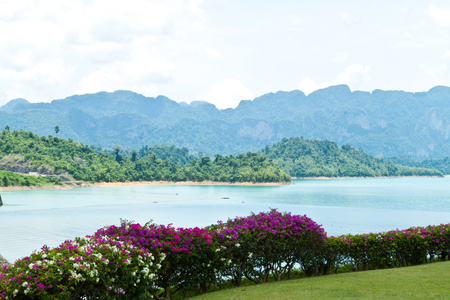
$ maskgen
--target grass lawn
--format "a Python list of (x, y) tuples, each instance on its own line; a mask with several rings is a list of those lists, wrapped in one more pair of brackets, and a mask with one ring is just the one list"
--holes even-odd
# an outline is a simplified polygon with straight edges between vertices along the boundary
[(276, 282), (267, 284), (253, 285), (210, 293), (195, 297), (193, 299), (289, 299), (336, 299), (340, 298), (363, 299), (450, 299), (450, 261), (446, 261), (410, 267), (348, 273)]

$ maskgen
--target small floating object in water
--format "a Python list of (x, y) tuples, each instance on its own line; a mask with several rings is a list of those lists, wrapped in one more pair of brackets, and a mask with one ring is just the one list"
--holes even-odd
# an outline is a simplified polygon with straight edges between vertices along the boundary
[(156, 201), (156, 200), (152, 202), (154, 203), (159, 203)]
[(222, 199), (231, 199), (228, 197), (222, 197)]

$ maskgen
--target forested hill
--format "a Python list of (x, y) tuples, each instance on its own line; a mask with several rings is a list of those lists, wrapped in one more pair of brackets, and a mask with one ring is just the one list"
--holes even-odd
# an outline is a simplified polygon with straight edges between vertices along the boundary
[(11, 131), (4, 129), (0, 135), (0, 170), (4, 170), (25, 173), (32, 171), (47, 175), (56, 175), (65, 180), (75, 180), (91, 182), (158, 181), (199, 181), (234, 182), (290, 182), (290, 177), (277, 166), (263, 156), (252, 153), (242, 154), (235, 156), (225, 156), (217, 155), (215, 159), (205, 156), (198, 160), (191, 160), (188, 165), (181, 165), (168, 159), (164, 160), (156, 157), (155, 153), (145, 155), (145, 148), (140, 151), (131, 151), (129, 156), (124, 156), (119, 147), (114, 148), (113, 155), (97, 152), (92, 148), (80, 143), (51, 136), (40, 136), (28, 131), (17, 130)]
[(415, 167), (426, 168), (438, 170), (447, 175), (450, 174), (450, 157), (446, 156), (445, 158), (437, 159), (426, 159), (422, 161), (418, 161), (405, 156), (400, 156), (396, 157), (392, 157), (388, 158), (388, 160), (394, 163), (399, 164), (406, 166)]
[(275, 144), (271, 147), (267, 146), (260, 153), (270, 158), (284, 170), (293, 177), (367, 177), (390, 176), (443, 176), (440, 171), (429, 169), (408, 167), (394, 164), (388, 161), (378, 159), (348, 145), (344, 145), (340, 148), (336, 143), (328, 141), (311, 140), (295, 137), (297, 138), (284, 139), (279, 143)]
[(43, 136), (54, 135), (54, 128), (59, 124), (59, 136), (66, 139), (71, 138), (84, 144), (113, 149), (117, 145), (129, 150), (139, 149), (146, 145), (173, 145), (210, 155), (220, 154), (224, 155), (244, 153), (278, 142), (283, 138), (302, 136), (309, 139), (332, 140), (340, 145), (349, 144), (372, 155), (384, 157), (408, 155), (414, 158), (440, 158), (450, 154), (450, 87), (435, 87), (426, 92), (417, 93), (375, 90), (371, 92), (351, 91), (348, 86), (340, 85), (319, 90), (307, 95), (300, 91), (270, 93), (254, 99), (242, 101), (236, 109), (218, 110), (215, 106), (206, 102), (178, 103), (162, 96), (151, 98), (128, 91), (104, 92), (93, 94), (77, 95), (47, 103), (31, 103), (23, 99), (13, 100), (0, 108), (0, 129), (8, 125), (12, 130), (19, 129), (28, 130)]

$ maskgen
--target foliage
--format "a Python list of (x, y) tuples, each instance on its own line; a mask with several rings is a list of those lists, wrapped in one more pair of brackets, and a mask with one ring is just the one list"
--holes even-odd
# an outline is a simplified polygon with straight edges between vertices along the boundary
[(193, 155), (189, 153), (189, 151), (186, 147), (180, 148), (176, 147), (172, 145), (168, 146), (164, 145), (154, 145), (150, 147), (147, 145), (138, 150), (138, 158), (142, 158), (152, 154), (155, 154), (156, 157), (162, 160), (169, 160), (177, 163), (181, 165), (188, 165), (193, 160), (198, 159), (198, 156)]
[(143, 225), (124, 222), (120, 227), (112, 226), (101, 229), (96, 232), (95, 236), (107, 236), (118, 239), (122, 241), (127, 241), (139, 248), (144, 248), (151, 253), (156, 252), (161, 253), (165, 253), (166, 257), (162, 264), (162, 266), (156, 273), (157, 285), (163, 289), (159, 290), (152, 290), (153, 296), (157, 299), (169, 299), (177, 292), (182, 290), (184, 295), (189, 291), (195, 290), (198, 293), (205, 292), (211, 284), (216, 284), (221, 282), (225, 279), (221, 276), (220, 270), (224, 269), (227, 262), (221, 255), (221, 247), (208, 230), (197, 228), (175, 228), (170, 225), (166, 226), (162, 225), (149, 224)]
[(92, 237), (88, 236), (84, 238), (78, 238), (74, 241), (66, 241), (58, 247), (52, 249), (44, 246), (41, 251), (33, 253), (28, 257), (19, 260), (13, 265), (4, 269), (0, 276), (0, 299), (11, 299), (113, 299), (128, 299), (135, 298), (145, 293), (150, 289), (154, 289), (155, 273), (165, 257), (154, 252), (150, 253), (144, 249), (136, 247), (127, 241), (119, 241), (113, 238), (102, 236)]
[(426, 263), (428, 259), (431, 263), (436, 256), (441, 260), (445, 260), (449, 258), (450, 244), (450, 224), (442, 224), (438, 226), (413, 227), (403, 230), (395, 230), (387, 232), (364, 234), (333, 236), (327, 239), (325, 258), (326, 265), (325, 272), (336, 272), (339, 266), (346, 265), (355, 270), (363, 270), (414, 265)]
[(52, 176), (46, 177), (48, 176), (37, 176), (23, 175), (8, 171), (0, 171), (0, 187), (23, 186), (42, 186), (57, 185), (61, 185), (62, 183), (60, 179), (56, 177)]
[(396, 164), (404, 165), (405, 166), (425, 168), (438, 170), (444, 174), (449, 175), (450, 173), (450, 158), (449, 156), (439, 159), (427, 159), (420, 161), (411, 158), (407, 156), (397, 156), (393, 157), (386, 158), (390, 161)]
[(239, 285), (243, 276), (256, 283), (264, 283), (268, 281), (270, 274), (277, 281), (289, 276), (294, 265), (300, 263), (303, 269), (309, 269), (314, 263), (314, 257), (322, 251), (325, 243), (326, 234), (320, 226), (306, 216), (294, 215), (287, 213), (282, 213), (274, 209), (266, 213), (253, 214), (247, 217), (239, 217), (229, 220), (225, 223), (219, 222), (218, 226), (213, 226), (216, 238), (220, 240), (222, 245), (231, 251), (231, 266), (229, 272), (235, 284)]
[(278, 281), (290, 277), (294, 266), (300, 266), (306, 276), (337, 273), (343, 270), (357, 271), (417, 265), (438, 260), (444, 261), (450, 259), (450, 224), (433, 225), (376, 233), (334, 236), (327, 237), (322, 227), (306, 216), (283, 213), (273, 210), (244, 217), (238, 217), (203, 228), (175, 228), (170, 225), (157, 225), (150, 222), (144, 225), (123, 221), (120, 226), (107, 226), (98, 230), (94, 235), (65, 242), (56, 248), (44, 246), (41, 250), (19, 260), (13, 265), (4, 267), (0, 274), (0, 299), (133, 299), (152, 296), (157, 299), (171, 299), (175, 297), (203, 293), (230, 283), (239, 286), (244, 278), (256, 283), (266, 283), (271, 279)]
[[(76, 180), (95, 182), (157, 181), (203, 181), (207, 180), (225, 182), (285, 182), (290, 180), (289, 176), (269, 160), (262, 156), (250, 152), (236, 156), (231, 155), (227, 157), (217, 155), (214, 160), (206, 156), (199, 160), (191, 160), (188, 166), (181, 165), (168, 159), (164, 160), (157, 158), (154, 153), (138, 158), (137, 153), (129, 157), (121, 153), (121, 147), (116, 146), (112, 155), (97, 152), (91, 148), (79, 143), (54, 137), (40, 137), (30, 132), (20, 130), (14, 131), (3, 130), (0, 136), (0, 169), (14, 171), (31, 171), (51, 175), (69, 175)], [(180, 157), (185, 154), (185, 150), (181, 149)], [(147, 151), (139, 151), (143, 156)]]
[(267, 146), (260, 152), (271, 159), (285, 171), (293, 177), (364, 177), (387, 176), (442, 176), (442, 173), (436, 170), (408, 167), (397, 165), (385, 160), (376, 158), (363, 152), (362, 150), (357, 150), (348, 145), (344, 145), (340, 148), (336, 143), (328, 141), (310, 140), (296, 137), (289, 139), (285, 138), (280, 142), (271, 147)]

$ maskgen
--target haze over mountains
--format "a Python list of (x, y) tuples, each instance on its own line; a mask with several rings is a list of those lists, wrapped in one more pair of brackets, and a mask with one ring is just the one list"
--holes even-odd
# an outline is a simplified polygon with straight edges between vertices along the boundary
[(236, 109), (218, 110), (214, 105), (201, 101), (195, 101), (190, 104), (178, 103), (163, 96), (153, 98), (140, 95), (130, 91), (103, 92), (71, 96), (61, 100), (54, 100), (50, 103), (30, 103), (23, 99), (13, 100), (0, 108), (0, 126), (32, 131), (39, 135), (56, 135), (54, 129), (57, 124), (60, 129), (58, 137), (69, 138), (86, 144), (112, 148), (118, 145), (125, 149), (138, 149), (145, 145), (163, 144), (180, 146), (209, 155), (220, 154), (224, 155), (255, 151), (289, 137), (302, 136), (309, 139), (325, 139), (363, 149), (367, 153), (377, 156), (409, 155), (414, 158), (445, 157), (450, 153), (450, 87), (437, 86), (426, 92), (417, 93), (376, 90), (372, 92), (351, 91), (345, 84), (316, 91), (307, 96), (300, 91), (269, 93), (250, 101), (242, 101)]

